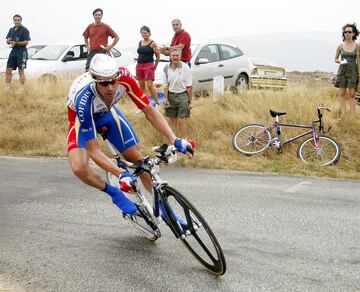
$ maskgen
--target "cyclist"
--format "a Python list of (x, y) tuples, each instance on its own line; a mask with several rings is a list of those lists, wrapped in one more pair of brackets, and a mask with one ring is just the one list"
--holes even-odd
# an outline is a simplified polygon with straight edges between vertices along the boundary
[[(67, 139), (67, 149), (69, 161), (73, 172), (80, 180), (89, 185), (105, 192), (112, 198), (113, 203), (119, 207), (123, 213), (131, 215), (137, 212), (137, 206), (126, 197), (122, 190), (126, 192), (131, 189), (131, 184), (136, 182), (135, 178), (129, 173), (118, 167), (101, 151), (97, 136), (97, 132), (106, 127), (106, 135), (109, 141), (113, 144), (126, 160), (134, 162), (143, 158), (138, 145), (138, 140), (132, 127), (115, 103), (126, 93), (143, 113), (152, 126), (167, 138), (168, 142), (174, 144), (177, 149), (192, 158), (193, 146), (186, 140), (177, 138), (162, 115), (151, 105), (147, 97), (140, 88), (127, 69), (118, 66), (113, 58), (105, 54), (96, 54), (91, 61), (89, 71), (81, 75), (73, 82), (67, 98), (68, 116), (69, 125)], [(103, 177), (89, 167), (89, 157), (100, 167), (120, 178), (121, 190), (106, 183)], [(141, 179), (147, 190), (151, 193), (151, 182), (147, 174), (142, 174)]]

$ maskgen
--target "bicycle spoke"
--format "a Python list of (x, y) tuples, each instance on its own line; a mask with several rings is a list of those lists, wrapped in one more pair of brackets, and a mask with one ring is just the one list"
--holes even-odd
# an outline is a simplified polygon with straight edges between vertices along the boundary
[(307, 163), (311, 163), (320, 166), (325, 166), (331, 164), (333, 164), (337, 162), (340, 156), (341, 152), (340, 147), (335, 140), (329, 137), (325, 136), (319, 136), (315, 144), (313, 138), (309, 138), (301, 143), (298, 149), (298, 155), (300, 159)]
[(247, 125), (241, 128), (237, 131), (233, 137), (233, 145), (236, 150), (246, 155), (251, 155), (259, 153), (263, 151), (270, 145), (271, 137), (271, 133), (264, 126), (260, 125), (253, 124), (251, 125)]
[(201, 246), (208, 256), (212, 261), (214, 263), (216, 263), (217, 260), (214, 257), (210, 251), (207, 247), (201, 240), (196, 232), (193, 234), (192, 234), (193, 236)]
[(224, 256), (220, 246), (215, 236), (206, 222), (191, 203), (184, 197), (174, 189), (166, 185), (163, 190), (163, 194), (167, 198), (166, 213), (173, 218), (168, 221), (172, 224), (180, 225), (179, 228), (180, 234), (182, 241), (199, 262), (216, 275), (221, 275), (225, 273), (226, 268), (226, 264)]

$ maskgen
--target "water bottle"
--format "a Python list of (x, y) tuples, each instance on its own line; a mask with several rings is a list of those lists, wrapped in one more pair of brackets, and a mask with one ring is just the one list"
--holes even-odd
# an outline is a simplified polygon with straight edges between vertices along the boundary
[(25, 69), (26, 68), (27, 56), (27, 51), (25, 51), (27, 50), (23, 51), (22, 56), (21, 66), (20, 64), (21, 68), (21, 69)]

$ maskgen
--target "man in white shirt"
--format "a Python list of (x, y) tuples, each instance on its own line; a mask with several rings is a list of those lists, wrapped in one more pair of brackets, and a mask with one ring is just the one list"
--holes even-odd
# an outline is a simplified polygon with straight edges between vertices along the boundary
[(190, 111), (193, 107), (192, 102), (192, 78), (190, 69), (188, 65), (181, 61), (181, 49), (175, 48), (170, 49), (170, 64), (168, 64), (164, 67), (163, 82), (165, 86), (164, 90), (164, 94), (165, 116), (169, 118), (169, 124), (174, 132), (179, 134), (182, 138), (186, 136), (186, 118), (190, 118)]

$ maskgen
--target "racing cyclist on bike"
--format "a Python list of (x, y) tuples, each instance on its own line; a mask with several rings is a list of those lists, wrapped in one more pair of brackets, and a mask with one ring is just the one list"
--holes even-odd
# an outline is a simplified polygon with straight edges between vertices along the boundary
[[(137, 210), (136, 205), (126, 197), (122, 190), (126, 192), (131, 189), (131, 184), (136, 182), (135, 178), (129, 173), (115, 165), (101, 150), (96, 133), (105, 127), (107, 138), (123, 156), (126, 160), (133, 162), (144, 159), (138, 147), (138, 140), (132, 127), (115, 103), (126, 93), (143, 113), (152, 126), (156, 129), (172, 144), (181, 152), (188, 155), (191, 159), (193, 152), (193, 146), (186, 140), (177, 138), (162, 115), (150, 103), (147, 97), (140, 88), (127, 69), (118, 66), (113, 58), (105, 54), (96, 54), (90, 64), (89, 71), (76, 78), (71, 87), (67, 98), (68, 116), (69, 125), (67, 139), (67, 149), (69, 161), (73, 172), (80, 180), (89, 185), (105, 192), (112, 198), (113, 203), (119, 207), (124, 214), (133, 215)], [(89, 167), (89, 157), (100, 167), (120, 178), (121, 190), (105, 182), (102, 176)], [(151, 182), (148, 174), (142, 174), (141, 179), (146, 189), (151, 193)]]

